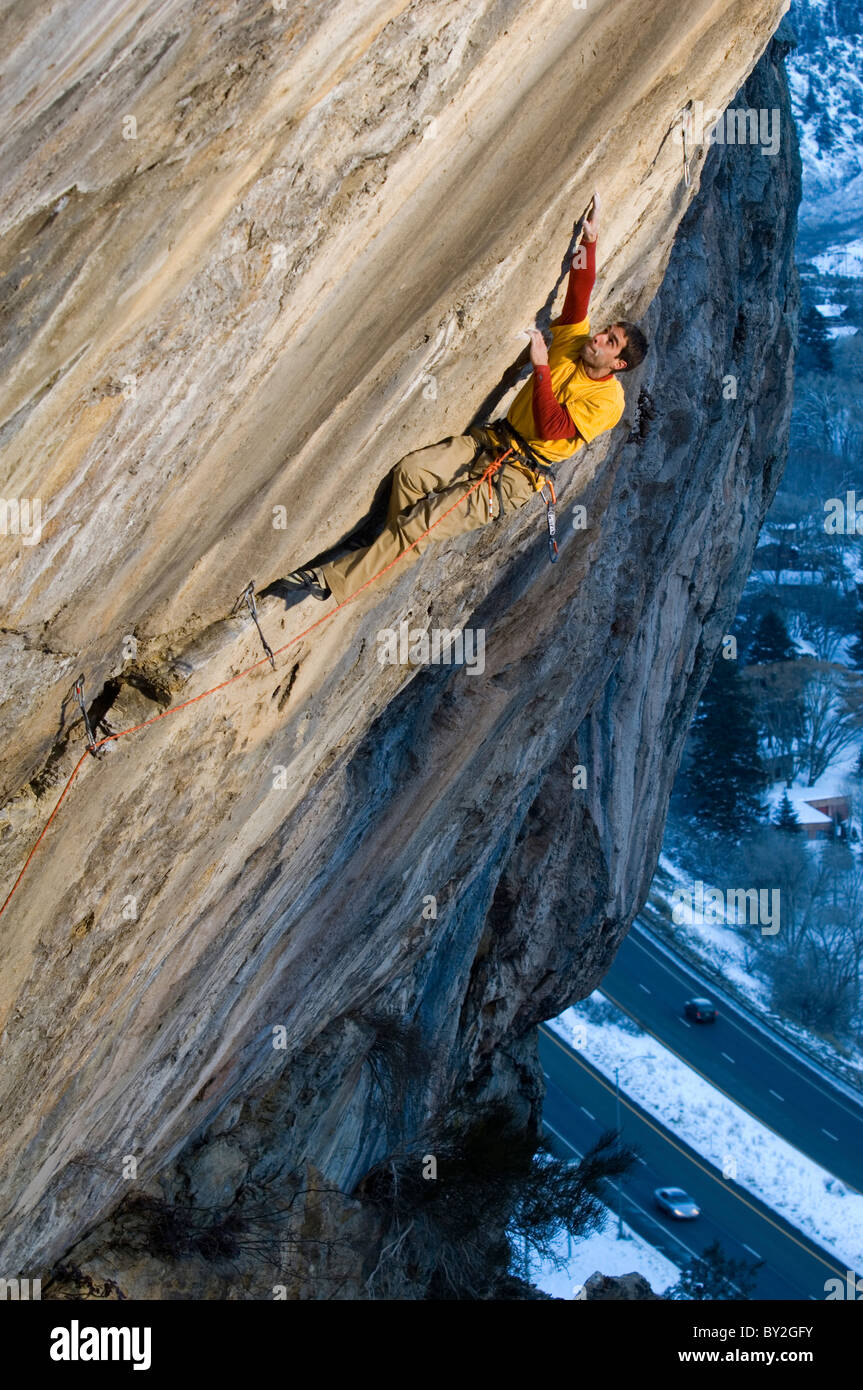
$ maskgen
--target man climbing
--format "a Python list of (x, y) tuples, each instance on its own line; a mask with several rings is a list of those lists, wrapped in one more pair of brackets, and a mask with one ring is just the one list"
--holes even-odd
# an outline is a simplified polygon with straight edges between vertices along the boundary
[[(514, 400), (506, 418), (408, 453), (395, 467), (385, 528), (372, 544), (319, 568), (299, 569), (287, 577), (290, 604), (311, 596), (343, 602), (388, 566), (409, 564), (431, 543), (460, 536), (524, 504), (545, 488), (552, 466), (618, 423), (624, 409), (624, 393), (616, 376), (642, 362), (648, 346), (644, 333), (633, 323), (619, 320), (591, 337), (587, 308), (595, 277), (595, 248), (599, 225), (600, 198), (595, 194), (583, 224), (583, 245), (573, 254), (563, 311), (551, 325), (552, 342), (548, 350), (540, 330), (530, 329), (530, 358), (534, 372)], [(463, 495), (486, 472), (491, 462), (510, 448), (506, 461), (479, 487)]]

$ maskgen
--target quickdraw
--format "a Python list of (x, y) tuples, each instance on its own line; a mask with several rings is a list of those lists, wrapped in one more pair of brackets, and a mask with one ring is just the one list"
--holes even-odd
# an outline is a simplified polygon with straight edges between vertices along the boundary
[[(497, 470), (513, 450), (506, 448), (498, 457), (494, 458), (480, 478), (470, 484), (464, 493), (401, 552), (362, 584), (354, 593), (318, 618), (273, 653), (263, 637), (257, 618), (253, 585), (248, 586), (234, 606), (235, 613), (244, 600), (256, 621), (267, 655), (233, 674), (218, 684), (165, 709), (140, 723), (109, 733), (94, 744), (83, 698), (83, 674), (76, 683), (75, 690), (81, 707), (90, 743), (89, 749), (82, 753), (66, 780), (58, 798), (0, 908), (0, 917), (7, 910), (86, 760), (88, 750), (96, 757), (99, 749), (174, 715), (210, 697), (254, 672), (268, 659), (274, 665), (273, 658), (293, 647), (322, 625), (331, 621), (333, 617), (396, 565), (470, 496), (481, 489), (483, 482)], [(251, 602), (247, 599), (251, 588)]]
[(489, 517), (490, 521), (494, 516), (494, 496), (492, 479), (490, 475), (487, 481), (488, 494), (487, 503)]
[(488, 480), (488, 502), (489, 520), (493, 519), (495, 515), (494, 504), (494, 492), (497, 493), (498, 504), (497, 519), (502, 519), (506, 512), (502, 486), (502, 473), (499, 469)]
[(691, 177), (689, 167), (689, 159), (688, 142), (693, 133), (693, 114), (688, 103), (678, 115), (681, 122), (681, 136), (683, 155), (683, 173), (685, 186), (689, 187), (691, 183)]
[(88, 741), (88, 750), (94, 757), (98, 757), (97, 744), (91, 727), (88, 713), (84, 699), (84, 674), (82, 673), (76, 680), (74, 686), (74, 694), (81, 711)]
[(552, 563), (556, 563), (558, 558), (558, 547), (556, 541), (556, 496), (553, 481), (549, 475), (540, 493), (545, 501), (545, 486), (548, 486), (550, 496), (546, 502), (546, 515), (548, 534), (549, 558)]
[(232, 610), (232, 615), (236, 614), (244, 603), (245, 603), (258, 631), (265, 653), (273, 670), (276, 669), (274, 654), (264, 635), (260, 624), (256, 605), (254, 581), (250, 581), (237, 600)]

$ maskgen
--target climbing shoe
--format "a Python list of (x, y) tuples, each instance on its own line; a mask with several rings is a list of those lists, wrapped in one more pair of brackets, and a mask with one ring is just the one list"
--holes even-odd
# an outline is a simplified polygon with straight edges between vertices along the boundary
[(262, 597), (276, 596), (283, 601), (286, 609), (290, 609), (310, 596), (323, 601), (330, 597), (331, 591), (323, 581), (319, 571), (305, 568), (293, 572), (271, 584), (263, 593)]
[(331, 590), (316, 570), (309, 568), (301, 568), (288, 575), (285, 580), (287, 586), (301, 588), (314, 597), (322, 601), (331, 596)]

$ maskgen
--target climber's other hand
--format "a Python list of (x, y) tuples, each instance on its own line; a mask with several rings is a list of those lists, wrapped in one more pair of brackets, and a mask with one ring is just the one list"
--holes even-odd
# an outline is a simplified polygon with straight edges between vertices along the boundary
[(531, 362), (534, 366), (547, 365), (549, 360), (547, 347), (541, 331), (536, 328), (528, 330), (530, 334), (530, 358)]

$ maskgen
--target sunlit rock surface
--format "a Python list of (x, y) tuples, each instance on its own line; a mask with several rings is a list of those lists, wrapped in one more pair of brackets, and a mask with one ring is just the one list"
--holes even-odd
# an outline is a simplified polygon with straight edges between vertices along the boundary
[[(307, 1169), (345, 1191), (441, 1105), (502, 1095), (532, 1124), (541, 1096), (531, 1028), (595, 986), (648, 889), (684, 733), (735, 602), (783, 461), (796, 307), (792, 251), (800, 179), (785, 86), (774, 44), (737, 100), (782, 113), (782, 147), (773, 158), (754, 145), (688, 149), (688, 184), (677, 116), (689, 100), (725, 107), (765, 50), (783, 3), (480, 3), (423, 4), (83, 5), (10, 11), (4, 60), (2, 431), (4, 498), (41, 499), (41, 538), (3, 535), (1, 870), (6, 894), (87, 743), (71, 685), (81, 671), (98, 736), (133, 726), (227, 679), (263, 656), (255, 628), (229, 611), (250, 578), (259, 590), (348, 535), (403, 452), (465, 429), (487, 401), (522, 345), (514, 336), (547, 305), (561, 279), (571, 226), (597, 184), (606, 202), (593, 319), (645, 315), (654, 351), (627, 387), (626, 420), (561, 473), (561, 563), (549, 567), (540, 505), (438, 551), (235, 683), (89, 756), (1, 921), (3, 1269), (39, 1275), (130, 1190), (123, 1156), (136, 1157), (139, 1186), (163, 1182), (193, 1201)], [(406, 620), (413, 626), (484, 629), (484, 671), (381, 664), (377, 632)], [(98, 1272), (145, 1296), (224, 1296), (214, 1275), (185, 1277), (111, 1256), (108, 1228)], [(405, 1025), (423, 1062), (386, 1105), (369, 1055), (393, 1018)], [(324, 611), (313, 601), (285, 616), (271, 600), (260, 607), (269, 642), (278, 649)], [(644, 442), (628, 441), (640, 385), (657, 405)], [(272, 1296), (249, 1273), (240, 1296)], [(587, 529), (571, 528), (575, 504), (586, 507)]]

